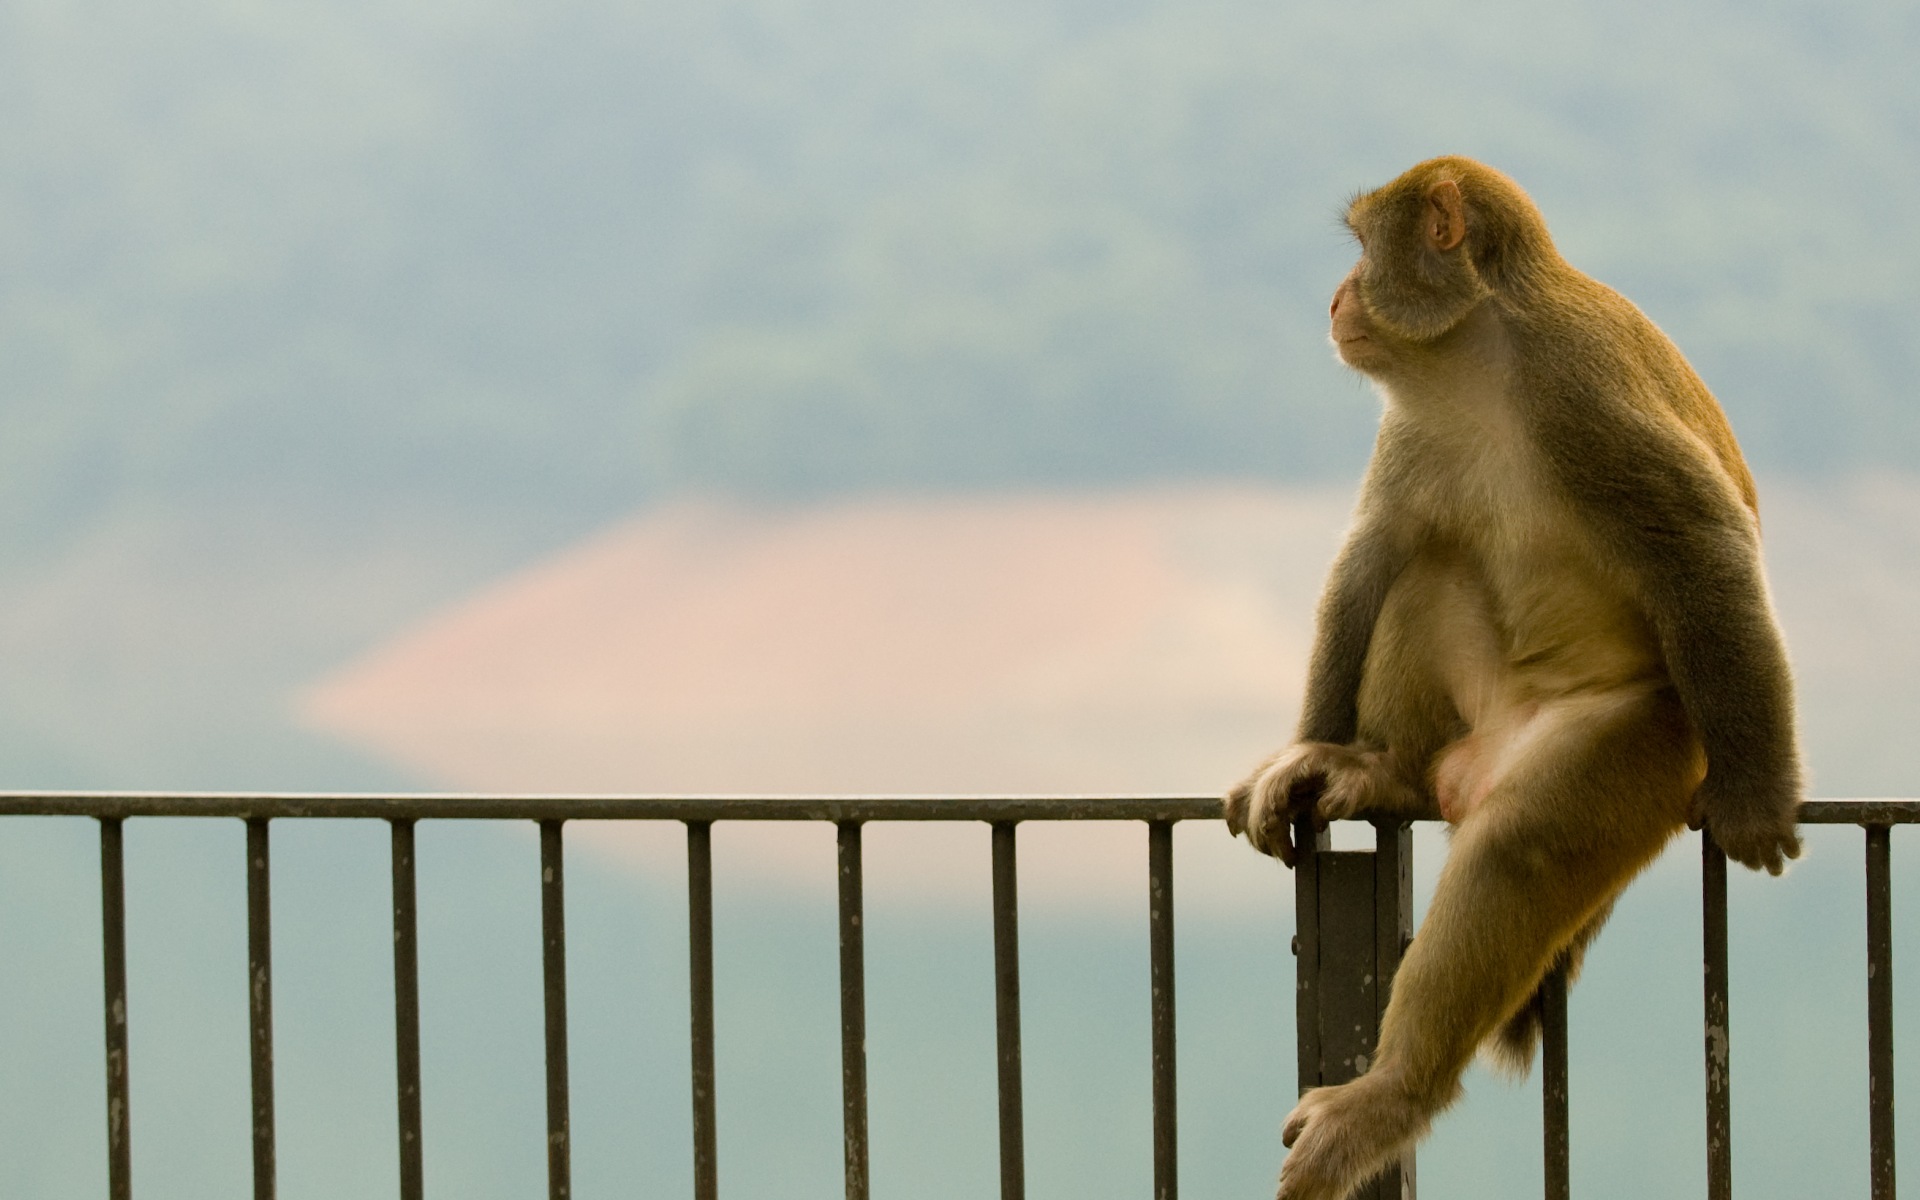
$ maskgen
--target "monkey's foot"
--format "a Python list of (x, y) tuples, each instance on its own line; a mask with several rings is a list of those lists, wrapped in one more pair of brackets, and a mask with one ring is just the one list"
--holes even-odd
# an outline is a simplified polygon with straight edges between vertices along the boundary
[(1387, 1077), (1368, 1075), (1349, 1083), (1310, 1090), (1283, 1124), (1282, 1141), (1291, 1148), (1280, 1173), (1278, 1200), (1342, 1200), (1378, 1173), (1427, 1132), (1431, 1111)]

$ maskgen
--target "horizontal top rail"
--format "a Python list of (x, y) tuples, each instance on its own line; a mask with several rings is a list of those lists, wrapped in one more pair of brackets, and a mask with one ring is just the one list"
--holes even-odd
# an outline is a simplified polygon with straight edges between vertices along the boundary
[(1220, 817), (1218, 796), (955, 796), (711, 795), (367, 793), (51, 792), (0, 792), (0, 815), (191, 816), (258, 818), (440, 818), (526, 820), (582, 819), (845, 821), (1191, 820)]
[[(1219, 818), (1221, 810), (1218, 796), (1142, 795), (901, 796), (377, 793), (152, 792), (0, 791), (0, 816), (320, 818), (560, 820), (581, 819), (715, 821), (719, 820), (850, 821), (1029, 821), (1076, 820), (1174, 821)], [(1920, 823), (1920, 798), (1810, 800), (1799, 808), (1799, 823), (1876, 826)]]

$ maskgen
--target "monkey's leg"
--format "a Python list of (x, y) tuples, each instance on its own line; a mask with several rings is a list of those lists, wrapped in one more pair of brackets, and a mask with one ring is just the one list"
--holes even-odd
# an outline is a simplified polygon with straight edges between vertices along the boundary
[(1688, 796), (1700, 777), (1698, 748), (1671, 692), (1636, 687), (1544, 703), (1497, 746), (1473, 748), (1485, 771), (1470, 780), (1476, 794), (1460, 824), (1429, 910), (1393, 984), (1375, 1062), (1366, 1074), (1351, 1083), (1309, 1091), (1288, 1119), (1282, 1137), (1292, 1148), (1281, 1173), (1281, 1200), (1340, 1200), (1424, 1135), (1432, 1117), (1458, 1095), (1458, 1079), (1478, 1046), (1526, 1003), (1555, 959), (1683, 824)]

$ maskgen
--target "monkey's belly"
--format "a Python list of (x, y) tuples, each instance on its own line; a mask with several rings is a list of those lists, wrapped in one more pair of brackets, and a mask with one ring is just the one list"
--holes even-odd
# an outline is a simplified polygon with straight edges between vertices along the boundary
[(1391, 749), (1395, 758), (1420, 772), (1443, 818), (1456, 823), (1475, 810), (1499, 783), (1566, 749), (1586, 729), (1599, 728), (1648, 703), (1667, 684), (1649, 631), (1632, 611), (1576, 572), (1544, 570), (1503, 598), (1476, 567), (1455, 555), (1432, 555), (1414, 563), (1391, 588), (1369, 649), (1359, 699), (1360, 740)]

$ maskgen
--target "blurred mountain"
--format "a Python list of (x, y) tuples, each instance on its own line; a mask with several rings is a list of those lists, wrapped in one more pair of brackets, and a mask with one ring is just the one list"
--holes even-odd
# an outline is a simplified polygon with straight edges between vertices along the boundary
[(1920, 465), (1920, 427), (1907, 384), (1920, 366), (1920, 234), (1904, 215), (1920, 171), (1915, 15), (1903, 6), (1704, 2), (1553, 8), (1490, 0), (1434, 8), (1405, 0), (1321, 8), (1220, 0), (1202, 5), (737, 1), (384, 7), (342, 0), (287, 9), (194, 5), (161, 13), (33, 3), (0, 8), (0, 529), (15, 560), (133, 502), (426, 502), (541, 511), (577, 533), (653, 497), (694, 486), (779, 496), (861, 489), (1193, 477), (1346, 477), (1364, 455), (1374, 405), (1323, 348), (1323, 302), (1350, 257), (1333, 220), (1345, 196), (1435, 152), (1470, 152), (1505, 167), (1536, 193), (1572, 260), (1625, 290), (1670, 329), (1722, 395), (1754, 459), (1771, 470)]
[[(859, 499), (779, 509), (713, 502), (654, 508), (447, 605), (319, 681), (300, 701), (302, 723), (442, 786), (483, 790), (849, 793), (1151, 791), (1209, 794), (1240, 775), (1290, 726), (1308, 653), (1315, 596), (1346, 523), (1351, 488), (1213, 487)], [(1762, 479), (1769, 573), (1797, 670), (1807, 745), (1819, 794), (1904, 794), (1920, 776), (1920, 754), (1905, 733), (1920, 717), (1920, 481), (1878, 473), (1828, 485)]]
[(1342, 491), (1210, 487), (1098, 493), (878, 498), (778, 511), (709, 502), (653, 509), (453, 604), (317, 684), (302, 703), (307, 725), (451, 786), (488, 790), (772, 792), (1210, 792), (1265, 754), (1298, 701), (1315, 595), (1350, 506)]

